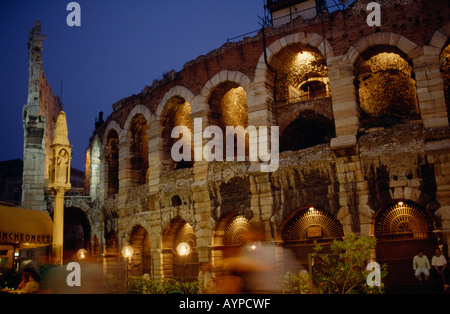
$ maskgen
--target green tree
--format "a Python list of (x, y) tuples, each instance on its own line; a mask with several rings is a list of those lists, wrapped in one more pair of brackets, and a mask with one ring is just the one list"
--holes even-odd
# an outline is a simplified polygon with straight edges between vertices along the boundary
[(324, 249), (321, 245), (316, 246), (315, 251), (312, 255), (314, 262), (313, 271), (314, 292), (328, 294), (350, 294), (348, 293), (358, 294), (383, 293), (383, 279), (387, 273), (385, 265), (381, 269), (381, 287), (374, 286), (370, 288), (367, 284), (366, 279), (370, 271), (366, 270), (367, 264), (370, 262), (372, 254), (376, 246), (376, 238), (368, 236), (357, 236), (352, 233), (342, 240), (338, 240), (333, 241), (330, 247), (332, 254), (323, 254), (319, 253)]

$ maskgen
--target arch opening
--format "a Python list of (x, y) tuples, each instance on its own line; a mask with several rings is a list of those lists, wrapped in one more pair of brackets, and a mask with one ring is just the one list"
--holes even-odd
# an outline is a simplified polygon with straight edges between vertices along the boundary
[(114, 130), (110, 130), (107, 135), (106, 139), (105, 148), (105, 177), (106, 197), (112, 197), (118, 193), (119, 187), (119, 150), (118, 146), (119, 142), (119, 137), (118, 133)]
[[(190, 116), (192, 112), (191, 105), (183, 98), (178, 96), (174, 96), (167, 101), (165, 108), (161, 115), (162, 133), (161, 135), (162, 139), (162, 161), (166, 170), (170, 170), (193, 167), (194, 162), (193, 153), (193, 123)], [(174, 161), (171, 153), (173, 145), (178, 142), (182, 145), (182, 147), (190, 152), (190, 160)], [(178, 126), (182, 126), (187, 127), (191, 135), (185, 133), (179, 138), (171, 138), (172, 130)], [(180, 154), (185, 153), (180, 151)]]
[(388, 273), (385, 279), (386, 285), (415, 283), (417, 280), (411, 270), (411, 264), (414, 257), (419, 249), (423, 251), (426, 256), (431, 257), (438, 244), (435, 234), (433, 232), (433, 218), (427, 210), (418, 204), (407, 200), (399, 200), (385, 206), (378, 211), (374, 218), (375, 236), (377, 240), (376, 255), (377, 262), (381, 264), (387, 264), (388, 268)]
[(88, 252), (91, 251), (91, 245), (90, 240), (91, 236), (91, 229), (90, 224), (84, 211), (78, 208), (73, 207), (69, 207), (64, 209), (64, 244), (63, 242), (64, 250), (63, 254), (64, 256), (64, 260), (68, 260), (74, 257), (79, 249), (86, 249)]
[(142, 185), (148, 183), (148, 153), (149, 137), (147, 133), (148, 129), (148, 125), (147, 121), (143, 115), (139, 114), (132, 119), (129, 129), (130, 143), (130, 158), (131, 186), (137, 186)]
[(356, 86), (361, 114), (362, 122), (365, 127), (384, 126), (389, 126), (400, 122), (404, 119), (415, 119), (419, 118), (419, 109), (416, 90), (416, 84), (413, 75), (412, 67), (402, 52), (393, 47), (387, 46), (380, 46), (372, 49), (361, 55), (355, 66), (355, 76)]
[(130, 274), (136, 276), (141, 276), (145, 274), (150, 274), (152, 269), (152, 262), (150, 249), (151, 249), (150, 237), (146, 230), (141, 226), (135, 226), (132, 231), (130, 235), (130, 245), (134, 248), (134, 253), (131, 259), (130, 264)]

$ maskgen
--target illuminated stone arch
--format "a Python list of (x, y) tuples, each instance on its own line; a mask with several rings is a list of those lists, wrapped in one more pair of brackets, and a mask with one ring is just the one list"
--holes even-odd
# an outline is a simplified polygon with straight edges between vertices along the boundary
[[(158, 132), (159, 142), (157, 146), (159, 147), (160, 157), (161, 163), (166, 171), (181, 168), (189, 168), (193, 166), (193, 124), (191, 116), (192, 112), (191, 104), (190, 103), (194, 97), (194, 94), (186, 88), (181, 86), (176, 86), (166, 93), (156, 113), (156, 117), (159, 123), (157, 125), (153, 124), (153, 128), (158, 127)], [(189, 147), (191, 154), (191, 161), (187, 161), (183, 160), (178, 162), (174, 162), (171, 153), (172, 146), (179, 141), (184, 141), (184, 147)], [(184, 126), (188, 128), (191, 136), (189, 140), (188, 134), (179, 139), (175, 139), (171, 137), (172, 130), (178, 126)]]
[(343, 238), (344, 232), (341, 222), (330, 212), (310, 206), (302, 206), (289, 214), (284, 218), (277, 228), (276, 239), (285, 247), (294, 254), (295, 259), (287, 259), (283, 262), (285, 268), (299, 271), (301, 269), (308, 269), (309, 264), (308, 255), (314, 253), (314, 247), (319, 243), (323, 248), (322, 252), (330, 253), (330, 245), (333, 240), (339, 240)]
[[(197, 242), (197, 238), (193, 227), (186, 221), (180, 218), (176, 218), (171, 221), (170, 225), (166, 228), (162, 237), (162, 254), (163, 276), (180, 280), (187, 280), (185, 281), (197, 280), (199, 269), (199, 264), (198, 253), (196, 252)], [(177, 252), (177, 248), (180, 243), (186, 243), (190, 246), (190, 251), (188, 255), (182, 256)]]
[(148, 124), (150, 124), (153, 118), (153, 114), (151, 113), (150, 109), (143, 105), (137, 105), (130, 111), (127, 117), (126, 121), (122, 130), (120, 134), (121, 143), (127, 140), (127, 138), (129, 131), (130, 124), (132, 120), (135, 116), (139, 114), (145, 117), (146, 120)]
[[(236, 127), (240, 126), (245, 129), (249, 124), (248, 109), (248, 93), (251, 89), (251, 81), (246, 75), (240, 72), (223, 70), (210, 79), (205, 85), (201, 93), (193, 106), (193, 114), (200, 112), (207, 116), (208, 126), (217, 126), (223, 130), (223, 134), (225, 134), (226, 126)], [(224, 143), (224, 149), (226, 146), (226, 139), (224, 135), (223, 139)]]
[(386, 32), (378, 32), (372, 34), (368, 36), (363, 37), (357, 41), (349, 48), (347, 52), (344, 56), (343, 61), (354, 65), (357, 60), (363, 53), (372, 48), (378, 46), (392, 46), (397, 48), (401, 51), (406, 55), (408, 59), (412, 60), (423, 54), (423, 49), (405, 37), (399, 34), (392, 33)]
[(213, 250), (212, 255), (214, 263), (218, 263), (222, 258), (226, 258), (238, 254), (242, 245), (245, 244), (246, 237), (254, 230), (250, 222), (250, 218), (243, 214), (233, 213), (229, 213), (221, 217), (217, 223), (213, 233)]
[[(329, 82), (327, 60), (334, 56), (332, 46), (318, 34), (301, 32), (289, 35), (274, 42), (267, 47), (266, 54), (261, 55), (255, 74), (254, 84), (255, 94), (258, 93), (259, 97), (253, 97), (249, 104), (249, 111), (263, 122), (280, 126), (280, 135), (289, 128), (286, 134), (303, 134), (307, 137), (306, 133), (313, 134), (317, 133), (301, 126), (305, 123), (297, 123), (299, 118), (313, 126), (319, 117), (326, 117), (326, 125), (331, 127), (330, 138), (313, 142), (306, 145), (299, 145), (295, 147), (279, 147), (283, 150), (296, 150), (329, 141), (335, 135), (335, 131), (332, 103), (330, 98), (331, 92)], [(309, 115), (313, 111), (319, 115)], [(258, 113), (252, 111), (257, 108)], [(312, 118), (309, 120), (303, 118)]]
[(377, 119), (384, 116), (393, 115), (404, 118), (411, 118), (415, 119), (419, 112), (419, 107), (416, 89), (416, 82), (414, 78), (413, 67), (408, 56), (396, 47), (392, 46), (380, 45), (382, 46), (374, 46), (362, 53), (354, 65), (355, 79), (359, 104), (363, 114), (360, 116), (364, 119)]
[(433, 35), (429, 44), (423, 47), (420, 47), (402, 35), (388, 32), (379, 32), (362, 38), (350, 47), (342, 60), (352, 66), (360, 59), (362, 54), (376, 46), (389, 46), (397, 48), (405, 55), (405, 59), (412, 63), (415, 80), (418, 103), (422, 120), (425, 127), (444, 127), (449, 125), (443, 94), (433, 93), (429, 91), (435, 91), (441, 83), (434, 79), (428, 79), (430, 73), (439, 71), (439, 53), (445, 43), (448, 36), (450, 26), (448, 26), (448, 23)]
[(134, 251), (133, 255), (130, 261), (130, 274), (136, 276), (141, 276), (146, 273), (150, 274), (152, 270), (151, 246), (150, 237), (146, 229), (141, 225), (134, 225), (129, 236), (129, 245), (133, 247)]
[[(311, 33), (299, 32), (300, 33), (291, 34), (275, 41), (267, 47), (265, 53), (262, 53), (259, 59), (255, 72), (254, 84), (255, 86), (255, 91), (262, 95), (259, 100), (258, 98), (255, 104), (251, 103), (249, 109), (254, 106), (273, 101), (274, 74), (268, 66), (267, 67), (266, 60), (270, 64), (275, 59), (277, 54), (290, 46), (296, 45), (300, 45), (304, 47), (310, 47), (317, 50), (326, 59), (333, 57), (334, 55), (333, 49), (330, 43), (320, 35), (315, 33)], [(261, 99), (262, 97), (266, 99)]]
[(286, 246), (308, 244), (318, 242), (328, 243), (333, 240), (337, 239), (341, 239), (344, 235), (343, 227), (339, 220), (332, 214), (324, 210), (318, 209), (314, 207), (302, 207), (288, 215), (279, 226), (277, 236)]
[(105, 131), (103, 143), (104, 143), (103, 163), (104, 175), (104, 197), (106, 198), (114, 196), (119, 190), (119, 139), (121, 131), (120, 125), (115, 121), (111, 121), (108, 125)]
[(221, 84), (227, 82), (231, 82), (238, 86), (242, 87), (246, 93), (250, 91), (251, 85), (251, 81), (244, 73), (237, 71), (233, 71), (223, 70), (212, 77), (204, 86), (201, 92), (201, 96), (202, 96), (205, 102), (207, 102), (214, 90)]
[(195, 96), (192, 91), (187, 88), (183, 86), (176, 86), (172, 88), (166, 93), (158, 106), (156, 113), (155, 119), (157, 120), (160, 119), (161, 115), (169, 100), (174, 97), (178, 97), (183, 98), (186, 102), (191, 103), (193, 100)]
[(152, 115), (149, 109), (145, 106), (141, 105), (136, 105), (130, 112), (120, 136), (120, 144), (122, 145), (120, 153), (121, 155), (123, 153), (126, 161), (126, 165), (124, 165), (127, 171), (128, 175), (126, 179), (127, 181), (122, 184), (126, 187), (132, 187), (148, 183), (149, 159), (149, 127)]
[(411, 261), (411, 257), (417, 254), (418, 249), (423, 251), (425, 255), (429, 257), (433, 255), (435, 250), (439, 245), (439, 241), (434, 232), (435, 222), (434, 214), (418, 203), (405, 199), (396, 199), (387, 203), (378, 210), (373, 217), (374, 225), (374, 235), (377, 240), (376, 253), (377, 262), (381, 264), (386, 264), (389, 270), (387, 276), (384, 281), (386, 285), (404, 283), (402, 284), (418, 282), (414, 275), (410, 270)]

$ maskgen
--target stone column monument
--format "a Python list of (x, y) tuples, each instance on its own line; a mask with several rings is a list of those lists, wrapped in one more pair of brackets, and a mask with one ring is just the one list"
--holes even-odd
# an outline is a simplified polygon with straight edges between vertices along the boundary
[(62, 265), (63, 263), (63, 248), (64, 226), (64, 193), (71, 188), (70, 180), (71, 146), (68, 139), (68, 132), (65, 113), (62, 110), (58, 115), (53, 143), (51, 147), (50, 179), (49, 188), (53, 190), (55, 194), (55, 204), (53, 216), (53, 233), (52, 256), (52, 263)]

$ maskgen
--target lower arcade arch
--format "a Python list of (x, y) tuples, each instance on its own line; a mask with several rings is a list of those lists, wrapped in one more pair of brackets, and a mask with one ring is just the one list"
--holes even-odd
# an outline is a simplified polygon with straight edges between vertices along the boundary
[(135, 276), (141, 276), (145, 274), (151, 274), (152, 263), (151, 256), (151, 246), (149, 234), (147, 232), (142, 226), (135, 226), (132, 231), (130, 235), (130, 239), (129, 244), (133, 247), (134, 251), (133, 255), (131, 258), (129, 267), (130, 275)]
[(434, 254), (434, 250), (438, 247), (438, 241), (433, 231), (434, 227), (433, 216), (425, 208), (414, 202), (405, 200), (398, 200), (388, 204), (380, 209), (376, 214), (374, 218), (375, 236), (377, 240), (376, 255), (377, 262), (382, 265), (386, 264), (388, 268), (388, 273), (384, 280), (386, 285), (415, 283), (417, 281), (412, 270), (412, 262), (414, 257), (419, 249), (423, 251), (430, 261)]
[(224, 216), (219, 220), (215, 229), (213, 240), (213, 248), (212, 255), (215, 272), (220, 271), (223, 259), (234, 257), (240, 254), (242, 246), (245, 245), (248, 240), (247, 236), (252, 234), (253, 229), (247, 216), (235, 213), (231, 213)]
[[(285, 265), (285, 269), (308, 269), (309, 265), (309, 254), (314, 253), (314, 247), (320, 243), (323, 247), (322, 253), (330, 253), (329, 246), (333, 240), (339, 240), (343, 238), (344, 234), (342, 225), (337, 218), (329, 212), (313, 207), (307, 207), (299, 209), (288, 216), (280, 227), (279, 234), (283, 242), (285, 248), (290, 250), (294, 253), (296, 258), (295, 265)], [(292, 261), (285, 261), (287, 262), (292, 263)]]
[[(182, 219), (174, 219), (166, 231), (163, 237), (163, 270), (164, 276), (183, 281), (194, 281), (198, 279), (199, 269), (199, 261), (198, 254), (196, 250), (197, 242), (195, 231), (191, 225)], [(178, 248), (180, 244), (188, 244), (188, 250), (183, 251)]]
[(63, 256), (64, 260), (69, 260), (73, 258), (77, 255), (78, 250), (83, 249), (91, 252), (91, 245), (90, 241), (91, 235), (91, 229), (90, 224), (84, 211), (81, 209), (74, 207), (69, 207), (64, 209), (64, 241), (63, 245), (64, 247)]

